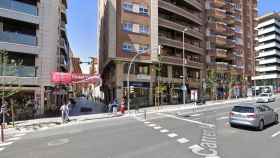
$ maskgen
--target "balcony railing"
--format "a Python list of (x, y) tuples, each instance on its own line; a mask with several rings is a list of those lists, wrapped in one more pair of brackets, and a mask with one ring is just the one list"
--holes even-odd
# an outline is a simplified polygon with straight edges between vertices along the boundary
[[(178, 48), (181, 49), (183, 48), (183, 42), (177, 40), (171, 39), (167, 37), (161, 36), (159, 36), (159, 43), (163, 44), (161, 45), (166, 45), (172, 47)], [(185, 43), (185, 50), (189, 50), (188, 51), (200, 54), (203, 54), (203, 48), (201, 48), (198, 46), (192, 45), (194, 44)]]
[(224, 0), (213, 0), (212, 2), (212, 6), (215, 7), (222, 7), (226, 5), (224, 4), (226, 4)]
[(175, 13), (185, 17), (185, 18), (189, 18), (188, 19), (193, 21), (201, 25), (203, 24), (202, 19), (198, 17), (198, 14), (197, 16), (189, 12), (188, 11), (173, 4), (162, 0), (159, 0), (159, 6), (164, 9), (172, 12), (176, 12)]
[[(20, 66), (8, 65), (2, 66), (4, 65), (0, 65), (0, 76), (2, 76), (2, 73), (4, 77), (5, 76), (9, 76), (26, 77), (36, 77), (36, 67), (34, 66)], [(1, 72), (4, 72), (4, 75), (3, 73)], [(4, 71), (3, 69), (4, 67)]]
[[(171, 63), (182, 64), (183, 62), (182, 58), (177, 57), (163, 56), (162, 55), (161, 60), (162, 62)], [(203, 63), (201, 63), (191, 60), (186, 60), (186, 62), (185, 66), (188, 67), (192, 67), (200, 69), (203, 67)]]
[[(185, 28), (188, 28), (188, 26), (184, 26), (180, 24), (166, 19), (159, 17), (158, 21), (159, 25), (160, 26), (161, 26), (174, 30), (182, 32)], [(202, 40), (203, 39), (203, 35), (200, 31), (199, 33), (199, 30), (190, 29), (184, 33), (187, 34), (191, 36), (193, 36), (197, 38)]]
[(0, 0), (0, 8), (10, 9), (13, 10), (36, 16), (38, 15), (38, 10), (37, 6), (32, 5), (18, 1), (12, 0)]
[(20, 44), (35, 46), (37, 45), (37, 37), (35, 36), (28, 35), (20, 33), (14, 32), (0, 32), (0, 42), (4, 42)]

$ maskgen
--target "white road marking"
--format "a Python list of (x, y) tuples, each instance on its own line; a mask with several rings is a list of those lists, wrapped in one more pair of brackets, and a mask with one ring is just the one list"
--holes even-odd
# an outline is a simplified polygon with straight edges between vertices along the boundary
[(170, 131), (166, 129), (165, 129), (159, 131), (162, 133), (166, 133)]
[(147, 122), (143, 122), (146, 124), (150, 124), (152, 122), (145, 121)]
[(216, 119), (217, 120), (223, 120), (228, 119), (228, 116), (223, 116)]
[(156, 124), (149, 124), (148, 126), (152, 127), (156, 126)]
[(189, 116), (193, 117), (200, 116), (202, 114), (198, 113), (200, 114), (195, 114)]
[(173, 138), (179, 136), (175, 133), (172, 133), (168, 134), (168, 137)]
[(279, 135), (280, 133), (280, 131), (279, 131), (275, 133), (271, 136), (273, 138)]
[(188, 143), (190, 141), (188, 139), (184, 138), (179, 138), (181, 139), (177, 139), (177, 143), (178, 142), (182, 144)]
[(9, 142), (11, 141), (15, 141), (21, 139), (20, 137), (16, 137), (12, 138), (5, 140)]
[(207, 123), (205, 123), (193, 120), (189, 119), (182, 118), (175, 116), (167, 114), (159, 113), (157, 114), (172, 118), (184, 121), (197, 124), (207, 126), (211, 128), (216, 126), (215, 125)]
[(208, 157), (204, 157), (207, 158), (221, 158), (218, 156), (206, 156)]
[(0, 143), (0, 147), (7, 146), (13, 144), (15, 142), (9, 142), (5, 143)]
[(156, 130), (161, 129), (163, 128), (161, 126), (157, 126), (153, 128)]
[(0, 152), (4, 150), (6, 148), (0, 148)]
[(60, 139), (49, 142), (48, 141), (48, 146), (58, 146), (63, 145), (70, 142), (71, 141), (67, 138), (63, 138), (65, 139)]

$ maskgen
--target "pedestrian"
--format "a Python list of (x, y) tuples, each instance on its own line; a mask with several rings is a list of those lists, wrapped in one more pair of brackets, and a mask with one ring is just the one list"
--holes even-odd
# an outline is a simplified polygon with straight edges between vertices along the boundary
[(116, 114), (117, 113), (117, 109), (118, 103), (117, 105), (117, 101), (116, 98), (113, 102), (112, 109), (113, 107), (113, 114)]
[(66, 118), (65, 116), (66, 120), (66, 121), (70, 122), (69, 114), (70, 112), (71, 101), (70, 100), (66, 106), (65, 112)]
[(66, 117), (66, 111), (67, 105), (63, 104), (60, 108), (61, 114), (62, 123), (65, 123)]
[(125, 112), (125, 101), (123, 96), (120, 106), (120, 111), (123, 115)]

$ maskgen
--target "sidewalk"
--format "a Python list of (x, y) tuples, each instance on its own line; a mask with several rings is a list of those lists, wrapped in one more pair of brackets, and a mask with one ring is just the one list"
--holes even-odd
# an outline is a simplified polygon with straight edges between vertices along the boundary
[[(19, 121), (15, 122), (15, 128), (11, 128), (5, 129), (5, 132), (25, 131), (32, 130), (45, 129), (47, 128), (56, 126), (61, 125), (61, 119), (60, 117), (57, 117), (53, 118), (45, 118), (30, 120), (23, 121)], [(160, 109), (155, 109), (155, 107), (140, 108), (138, 111), (138, 115), (140, 113), (144, 113), (145, 110), (148, 113), (166, 112), (170, 112), (180, 110), (187, 110), (195, 108), (194, 103), (175, 105), (163, 105), (158, 108)], [(128, 112), (127, 111), (125, 115), (124, 115), (108, 113), (95, 114), (78, 116), (74, 116), (70, 117), (71, 121), (70, 123), (62, 124), (65, 125), (69, 125), (86, 121), (93, 120), (110, 118), (123, 116), (125, 117), (129, 116)], [(197, 105), (196, 108), (197, 109), (215, 106), (241, 102), (255, 100), (255, 97), (250, 97), (246, 98), (242, 98), (225, 100), (219, 100), (207, 101), (206, 104), (201, 105)], [(131, 115), (136, 113), (135, 109), (130, 111)]]

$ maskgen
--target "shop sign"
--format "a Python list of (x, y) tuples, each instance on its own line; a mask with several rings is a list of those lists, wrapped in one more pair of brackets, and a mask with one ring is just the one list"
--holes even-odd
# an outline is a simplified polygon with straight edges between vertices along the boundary
[(151, 80), (151, 76), (142, 74), (138, 74), (136, 77), (137, 79), (144, 80)]

